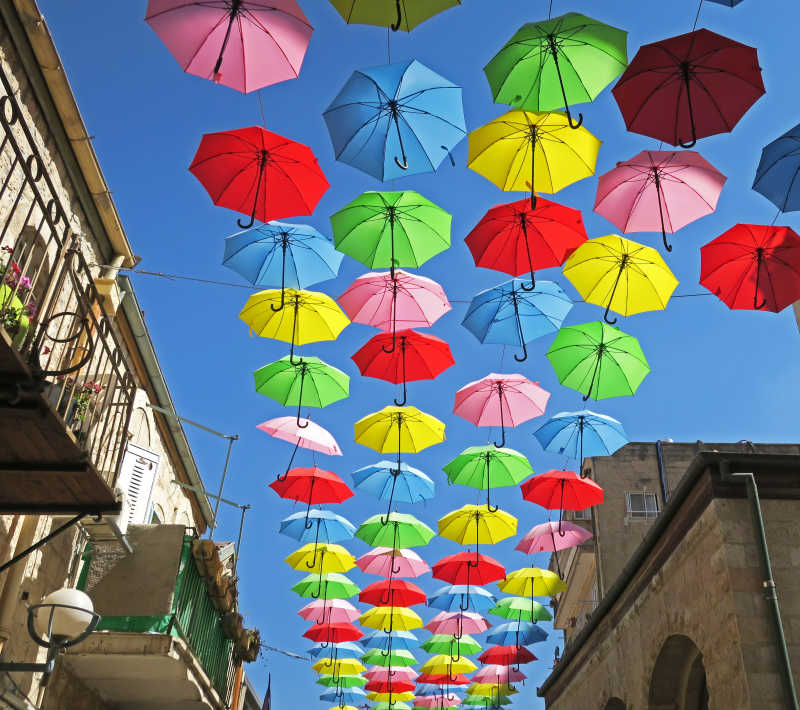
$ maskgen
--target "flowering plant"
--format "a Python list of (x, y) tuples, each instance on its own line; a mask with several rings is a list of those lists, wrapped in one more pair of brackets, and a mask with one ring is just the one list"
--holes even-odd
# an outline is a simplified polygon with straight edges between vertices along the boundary
[(0, 303), (0, 323), (10, 335), (16, 335), (21, 331), (26, 330), (28, 323), (22, 320), (32, 321), (37, 313), (37, 305), (31, 293), (32, 284), (29, 277), (22, 275), (20, 267), (13, 259), (13, 247), (3, 246), (0, 249), (0, 267), (5, 273), (0, 291), (3, 296), (2, 303)]
[(89, 410), (90, 405), (95, 397), (102, 392), (103, 388), (99, 383), (87, 380), (78, 386), (73, 378), (60, 376), (58, 381), (64, 381), (64, 390), (65, 394), (72, 392), (72, 400), (74, 408), (74, 415), (79, 421), (84, 421)]

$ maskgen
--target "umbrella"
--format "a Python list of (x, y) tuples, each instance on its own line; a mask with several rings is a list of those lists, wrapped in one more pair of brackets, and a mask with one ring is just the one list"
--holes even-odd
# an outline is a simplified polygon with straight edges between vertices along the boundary
[(434, 634), (447, 634), (452, 636), (457, 640), (463, 638), (465, 634), (481, 634), (491, 626), (486, 619), (478, 613), (459, 611), (455, 612), (439, 612), (424, 628)]
[(356, 627), (348, 623), (334, 624), (314, 625), (302, 635), (304, 637), (316, 642), (324, 643), (340, 643), (346, 641), (356, 641), (363, 636), (362, 632)]
[(484, 69), (495, 101), (534, 111), (556, 109), (564, 107), (570, 126), (577, 129), (584, 119), (580, 113), (577, 123), (573, 123), (569, 108), (570, 103), (592, 102), (608, 84), (620, 75), (627, 65), (627, 32), (602, 23), (584, 15), (570, 12), (564, 15), (539, 22), (524, 24)]
[[(407, 382), (428, 379), (434, 379), (445, 370), (455, 364), (449, 345), (443, 340), (431, 335), (418, 333), (408, 328), (391, 334), (383, 333), (373, 336), (351, 359), (355, 362), (363, 376), (375, 377), (396, 384), (403, 384), (403, 401), (394, 400), (397, 406), (405, 406), (407, 399)], [(399, 340), (399, 348), (395, 346)]]
[(545, 451), (563, 454), (578, 461), (582, 465), (583, 457), (609, 456), (629, 442), (621, 423), (611, 417), (586, 410), (575, 412), (559, 412), (533, 433)]
[(505, 578), (505, 567), (488, 555), (463, 552), (445, 557), (433, 566), (433, 577), (456, 585), (467, 584), (486, 584)]
[(701, 248), (701, 284), (718, 297), (732, 309), (752, 309), (779, 312), (795, 301), (800, 300), (800, 236), (788, 227), (744, 224), (738, 224)]
[(415, 696), (412, 692), (393, 693), (391, 692), (382, 693), (376, 692), (372, 692), (368, 694), (367, 699), (372, 702), (381, 703), (385, 702), (391, 706), (398, 701), (405, 702), (414, 700)]
[(415, 629), (423, 628), (423, 623), (419, 615), (410, 608), (399, 606), (381, 606), (370, 609), (361, 616), (359, 622), (362, 626), (379, 630), (383, 629), (386, 634), (396, 629), (402, 631), (411, 631)]
[(256, 391), (277, 401), (284, 406), (297, 406), (297, 426), (303, 428), (300, 423), (300, 411), (302, 406), (322, 408), (349, 396), (350, 376), (315, 357), (302, 357), (297, 364), (293, 364), (289, 355), (254, 372), (255, 386)]
[(393, 547), (377, 547), (363, 555), (356, 560), (356, 564), (363, 573), (378, 575), (385, 577), (418, 577), (430, 571), (428, 565), (412, 549), (397, 549)]
[(712, 2), (730, 7), (733, 7), (739, 4), (743, 0), (708, 0)]
[(381, 629), (379, 629), (364, 636), (361, 641), (365, 648), (397, 651), (403, 650), (409, 652), (418, 646), (418, 637), (409, 631), (393, 629), (389, 634)]
[[(413, 706), (405, 702), (395, 700), (391, 704), (387, 702), (380, 702), (376, 703), (372, 706), (372, 710), (412, 710)], [(335, 0), (334, 1), (342, 2), (345, 0)], [(338, 710), (337, 708), (333, 708), (330, 710)], [(366, 706), (360, 706), (363, 708)], [(354, 707), (353, 710), (357, 710)]]
[(300, 447), (332, 456), (343, 456), (338, 444), (331, 434), (322, 427), (307, 419), (301, 419), (298, 424), (295, 417), (279, 417), (259, 424), (256, 428), (276, 438), (296, 444), (284, 474), (278, 477), (278, 480), (285, 479), (290, 470), (296, 454)]
[(381, 515), (375, 515), (366, 520), (358, 529), (354, 535), (373, 547), (378, 546), (396, 548), (404, 548), (427, 545), (436, 534), (429, 527), (411, 515), (399, 513), (393, 511), (385, 518)]
[[(524, 568), (508, 573), (506, 579), (498, 583), (501, 591), (526, 597), (541, 596), (552, 596), (566, 590), (566, 584), (554, 573), (548, 570), (536, 568)], [(493, 642), (503, 646), (501, 642)]]
[(339, 503), (351, 498), (354, 494), (339, 476), (332, 472), (315, 467), (311, 468), (294, 468), (269, 485), (281, 498), (307, 503), (306, 520), (305, 524), (308, 529), (314, 526), (314, 521), (308, 518), (312, 504)]
[[(316, 599), (346, 599), (359, 594), (360, 589), (344, 575), (337, 573), (323, 573), (319, 575), (315, 574), (308, 575), (290, 589), (302, 597), (310, 597)], [(358, 640), (356, 639), (343, 639), (347, 640)]]
[(243, 93), (247, 93), (275, 83), (298, 77), (313, 29), (295, 0), (238, 0), (210, 2), (190, 2), (186, 0), (149, 0), (145, 19), (177, 60), (185, 72), (225, 85)]
[[(391, 650), (391, 652), (387, 654), (376, 648), (372, 648), (361, 659), (364, 663), (376, 665), (383, 667), (408, 667), (416, 665), (418, 662), (410, 651), (402, 649)], [(385, 636), (384, 631), (379, 633)]]
[(695, 151), (643, 151), (630, 159), (617, 163), (617, 167), (600, 176), (594, 209), (624, 232), (661, 232), (664, 245), (668, 251), (673, 250), (666, 237), (666, 232), (673, 233), (687, 224), (714, 212), (723, 186), (727, 178)]
[(514, 355), (516, 362), (527, 360), (527, 342), (558, 331), (573, 305), (572, 301), (556, 282), (546, 281), (534, 282), (532, 289), (527, 287), (522, 279), (514, 279), (498, 286), (479, 292), (472, 300), (462, 323), (469, 330), (483, 343), (518, 345), (524, 350), (522, 356)]
[[(283, 291), (275, 289), (258, 292), (249, 297), (238, 317), (250, 327), (250, 333), (290, 343), (290, 364), (297, 365), (301, 362), (294, 359), (294, 347), (298, 345), (336, 339), (342, 331), (349, 325), (350, 321), (332, 298), (321, 292), (287, 289)], [(284, 318), (282, 311), (284, 305), (290, 305), (292, 313), (291, 318)]]
[[(574, 471), (552, 470), (546, 473), (535, 476), (521, 485), (523, 499), (530, 501), (550, 510), (554, 509), (565, 510), (583, 510), (593, 506), (603, 504), (603, 489), (591, 479), (579, 477)], [(559, 537), (564, 531), (559, 524)]]
[(507, 620), (536, 622), (539, 621), (548, 621), (552, 620), (552, 616), (543, 605), (530, 598), (512, 596), (500, 599), (495, 607), (489, 612)]
[(561, 383), (584, 394), (584, 401), (591, 397), (597, 400), (616, 396), (633, 395), (650, 370), (649, 366), (637, 339), (601, 321), (562, 328), (546, 353)]
[[(353, 642), (341, 642), (322, 646), (322, 643), (315, 643), (308, 652), (311, 657), (316, 658), (331, 649), (338, 655), (339, 652), (353, 653), (357, 655), (363, 654), (363, 650), (360, 645)], [(329, 662), (326, 658), (325, 662)]]
[[(496, 512), (497, 508), (491, 506), (489, 497), (491, 488), (515, 486), (533, 474), (533, 470), (527, 458), (520, 453), (512, 449), (489, 446), (475, 446), (465, 450), (443, 468), (450, 482), (487, 491), (487, 510)], [(483, 583), (495, 580), (487, 580)]]
[[(442, 686), (459, 685), (468, 685), (472, 682), (462, 673), (452, 675), (448, 673), (442, 674), (436, 674), (426, 673), (420, 675), (417, 682), (418, 687), (417, 692), (418, 696), (441, 694), (443, 689)], [(424, 687), (420, 691), (420, 685)]]
[(420, 668), (421, 673), (437, 674), (470, 673), (478, 669), (476, 664), (467, 658), (462, 658), (454, 661), (450, 655), (436, 655), (427, 660)]
[(370, 680), (387, 680), (391, 677), (403, 681), (415, 681), (419, 675), (413, 668), (400, 668), (392, 670), (388, 668), (377, 666), (372, 666), (365, 671), (363, 675)]
[(527, 554), (536, 554), (542, 552), (552, 552), (560, 576), (561, 571), (556, 551), (579, 546), (591, 538), (592, 534), (583, 528), (569, 521), (549, 522), (534, 526), (534, 527), (522, 537), (515, 549)]
[(465, 239), (474, 259), (476, 266), (498, 270), (516, 277), (530, 271), (532, 286), (523, 286), (523, 290), (531, 290), (535, 282), (534, 270), (560, 266), (571, 252), (587, 238), (580, 211), (556, 203), (539, 197), (534, 210), (527, 199), (496, 206), (490, 209)]
[(457, 510), (450, 512), (438, 521), (438, 530), (440, 536), (466, 546), (475, 545), (476, 555), (481, 541), (485, 544), (495, 544), (516, 534), (517, 526), (517, 519), (502, 510), (493, 510), (486, 506), (468, 504)]
[(226, 238), (223, 264), (241, 275), (253, 285), (264, 288), (276, 287), (301, 289), (336, 277), (344, 255), (335, 250), (332, 241), (310, 226), (291, 224), (274, 221)]
[(333, 145), (336, 159), (357, 168), (381, 181), (391, 180), (398, 177), (435, 171), (447, 155), (466, 135), (461, 88), (431, 70), (416, 59), (405, 62), (358, 70), (354, 72), (323, 114)]
[(321, 660), (312, 665), (312, 670), (321, 674), (332, 674), (334, 671), (343, 673), (347, 675), (356, 675), (365, 671), (366, 669), (356, 658), (338, 658), (334, 662), (327, 659)]
[[(459, 639), (455, 639), (452, 635), (438, 634), (434, 634), (419, 647), (431, 654), (445, 654), (458, 659), (462, 653), (468, 655), (479, 653), (482, 649), (481, 645), (470, 636), (465, 634)], [(455, 646), (456, 653), (452, 654)]]
[(316, 682), (321, 685), (329, 687), (344, 688), (362, 687), (367, 685), (367, 680), (359, 675), (343, 674), (336, 675), (326, 674), (319, 677)]
[(523, 646), (518, 646), (514, 645), (506, 646), (494, 646), (488, 649), (477, 658), (484, 664), (497, 664), (509, 666), (512, 665), (526, 664), (537, 660), (533, 653)]
[(514, 110), (469, 133), (468, 166), (505, 191), (531, 191), (531, 209), (536, 209), (536, 192), (554, 193), (579, 180), (593, 175), (601, 141), (583, 127), (572, 130), (566, 114), (556, 112), (541, 113)]
[(347, 689), (332, 689), (325, 692), (319, 696), (320, 700), (337, 703), (340, 708), (342, 703), (358, 706), (363, 705), (367, 698), (365, 691), (360, 688), (355, 687)]
[(800, 210), (800, 188), (797, 179), (800, 168), (800, 123), (770, 143), (763, 149), (752, 188), (768, 199), (781, 211), (786, 212)]
[(450, 585), (441, 588), (428, 597), (427, 605), (431, 608), (446, 611), (471, 611), (479, 613), (486, 612), (496, 605), (496, 597), (486, 590), (480, 587), (465, 585)]
[(416, 687), (414, 682), (389, 677), (387, 680), (374, 680), (367, 683), (365, 689), (372, 692), (383, 693), (401, 694), (413, 691)]
[(383, 461), (361, 468), (353, 473), (355, 488), (365, 491), (377, 496), (379, 500), (388, 501), (388, 514), (391, 510), (393, 500), (409, 503), (415, 503), (433, 498), (435, 493), (435, 485), (431, 478), (421, 471), (402, 463), (398, 466), (395, 462)]
[(692, 148), (699, 138), (731, 131), (742, 116), (758, 98), (765, 93), (756, 49), (704, 29), (641, 46), (612, 92), (622, 113), (627, 129), (684, 148)]
[(528, 677), (523, 673), (507, 666), (499, 665), (487, 665), (482, 668), (472, 677), (472, 681), (476, 683), (483, 683), (487, 682), (501, 685), (524, 681)]
[(487, 635), (487, 642), (498, 645), (507, 645), (524, 646), (540, 642), (545, 641), (547, 637), (547, 633), (534, 623), (517, 621), (503, 624), (496, 626)]
[(586, 302), (605, 307), (604, 321), (612, 326), (618, 319), (609, 319), (609, 311), (613, 310), (626, 316), (642, 312), (665, 309), (678, 281), (656, 250), (616, 235), (610, 235), (586, 241), (572, 253), (564, 265), (564, 274), (579, 292)]
[(332, 216), (331, 221), (336, 248), (369, 268), (390, 268), (390, 277), (394, 279), (395, 267), (418, 267), (434, 256), (450, 247), (451, 215), (416, 192), (410, 191), (384, 192), (370, 191), (364, 193)]
[(504, 374), (490, 373), (488, 376), (465, 385), (456, 392), (453, 412), (477, 426), (501, 426), (501, 442), (494, 445), (499, 449), (505, 446), (505, 425), (515, 427), (544, 413), (550, 394), (539, 386), (538, 382), (532, 382), (520, 374)]
[(311, 214), (329, 185), (311, 148), (256, 126), (223, 132), (205, 134), (189, 169), (201, 183), (215, 204), (251, 216), (248, 223), (237, 222), (242, 229), (249, 229), (257, 219), (262, 222), (288, 217)]
[[(312, 509), (307, 516), (314, 524), (312, 530), (306, 527), (306, 514), (301, 511), (290, 516), (281, 521), (279, 532), (304, 543), (313, 542), (317, 549), (320, 542), (328, 544), (351, 539), (355, 533), (355, 527), (342, 516), (327, 511)], [(316, 560), (313, 560), (311, 569), (319, 570), (322, 566), (316, 564)]]
[(447, 9), (461, 4), (461, 0), (401, 0), (354, 0), (332, 0), (330, 1), (347, 23), (374, 25), (381, 27), (391, 27), (392, 31), (402, 30), (408, 32), (431, 17)]
[(309, 543), (289, 555), (285, 560), (292, 569), (300, 571), (331, 572), (344, 573), (356, 566), (356, 561), (353, 555), (345, 548), (337, 544), (319, 543), (315, 545)]
[(311, 621), (318, 624), (333, 623), (349, 623), (355, 621), (359, 618), (360, 614), (359, 610), (344, 599), (325, 599), (314, 601), (302, 607), (298, 613), (304, 620)]
[(401, 580), (391, 579), (386, 579), (371, 584), (362, 591), (359, 596), (359, 602), (373, 606), (387, 606), (408, 607), (426, 603), (426, 593), (415, 584)]

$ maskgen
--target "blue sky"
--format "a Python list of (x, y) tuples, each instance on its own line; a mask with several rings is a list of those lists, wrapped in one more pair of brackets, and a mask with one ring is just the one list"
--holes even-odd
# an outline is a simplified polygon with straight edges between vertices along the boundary
[[(220, 265), (224, 237), (236, 232), (237, 214), (215, 206), (187, 169), (203, 133), (260, 124), (259, 100), (185, 74), (143, 20), (146, 2), (125, 2), (40, 0), (130, 239), (144, 269), (235, 282), (238, 277)], [(227, 497), (252, 505), (242, 550), (240, 600), (248, 624), (259, 626), (266, 644), (302, 652), (309, 644), (300, 638), (307, 625), (294, 613), (304, 603), (288, 589), (300, 577), (282, 561), (297, 545), (277, 532), (278, 522), (295, 508), (266, 488), (290, 456), (291, 448), (255, 430), (257, 423), (288, 412), (253, 391), (251, 371), (287, 353), (283, 343), (251, 337), (237, 315), (248, 295), (246, 290), (133, 275), (137, 293), (180, 414), (242, 438), (234, 448)], [(791, 308), (780, 314), (733, 312), (712, 296), (675, 298), (666, 311), (619, 319), (622, 329), (638, 337), (653, 370), (634, 397), (592, 402), (592, 408), (622, 420), (632, 440), (797, 441), (794, 401), (785, 395), (799, 386), (798, 334)], [(471, 295), (508, 278), (500, 273), (475, 268), (462, 239), (489, 207), (521, 196), (503, 193), (465, 166), (466, 141), (454, 151), (458, 168), (446, 161), (437, 174), (398, 179), (397, 188), (415, 189), (454, 214), (452, 248), (427, 263), (419, 272), (442, 283), (455, 306), (431, 331), (451, 343), (457, 364), (432, 383), (410, 384), (409, 402), (447, 421), (447, 443), (406, 459), (436, 479), (438, 498), (412, 511), (431, 526), (446, 512), (477, 499), (474, 490), (448, 486), (440, 467), (469, 445), (485, 443), (489, 434), (452, 415), (453, 394), (461, 386), (490, 372), (521, 372), (553, 392), (548, 413), (582, 408), (581, 395), (559, 385), (544, 354), (551, 338), (532, 342), (528, 361), (519, 366), (500, 346), (482, 346), (459, 324)], [(699, 293), (699, 247), (738, 222), (770, 223), (776, 208), (750, 189), (761, 146), (799, 122), (793, 30), (800, 22), (800, 4), (789, 2), (748, 0), (734, 10), (708, 1), (703, 4), (698, 25), (758, 47), (767, 92), (731, 133), (702, 140), (696, 150), (729, 177), (716, 213), (676, 233), (668, 262), (680, 281), (679, 294)], [(345, 25), (327, 1), (308, 0), (301, 3), (316, 29), (300, 78), (262, 91), (267, 128), (312, 146), (332, 185), (312, 217), (299, 219), (329, 233), (329, 215), (366, 189), (381, 189), (376, 180), (335, 161), (321, 113), (353, 70), (387, 62), (385, 30)], [(505, 111), (493, 103), (481, 68), (522, 23), (547, 17), (547, 0), (464, 1), (464, 5), (422, 25), (410, 35), (392, 35), (392, 60), (416, 58), (463, 87), (468, 128), (473, 129)], [(302, 352), (320, 357), (352, 374), (351, 398), (313, 415), (338, 438), (345, 457), (317, 461), (348, 479), (350, 472), (381, 457), (353, 443), (352, 422), (390, 403), (397, 391), (391, 384), (361, 377), (349, 357), (376, 331), (354, 324), (335, 342), (306, 346)], [(691, 30), (697, 8), (697, 0), (660, 3), (622, 0), (607, 3), (555, 0), (553, 14), (580, 11), (629, 31), (629, 59), (640, 45)], [(658, 148), (654, 140), (628, 133), (609, 90), (584, 107), (585, 126), (603, 141), (596, 172), (600, 174), (641, 150)], [(247, 671), (262, 691), (271, 670), (275, 707), (318, 707), (319, 688), (308, 665), (272, 653)], [(590, 177), (562, 191), (554, 199), (582, 210), (590, 238), (614, 232), (613, 226), (591, 211), (597, 180)], [(534, 692), (549, 672), (560, 633), (534, 649), (541, 660), (525, 668), (530, 678), (518, 697), (519, 706), (544, 707)], [(224, 457), (223, 441), (188, 430), (208, 488), (216, 488)], [(537, 473), (563, 465), (563, 460), (543, 453), (531, 433), (544, 418), (509, 431), (508, 444), (529, 456)], [(496, 496), (502, 507), (520, 518), (520, 534), (548, 517), (545, 511), (522, 501), (517, 489), (502, 489)], [(383, 507), (375, 499), (361, 495), (336, 509), (357, 524)], [(530, 564), (510, 540), (485, 551), (513, 569)], [(336, 297), (365, 267), (346, 258), (339, 278), (319, 288)], [(420, 551), (430, 563), (461, 550), (455, 543), (438, 539)], [(566, 321), (568, 325), (601, 318), (600, 308), (578, 303)], [(223, 517), (224, 534), (235, 540), (238, 512)], [(556, 269), (541, 274), (558, 281), (573, 298), (579, 296)], [(660, 234), (631, 236), (660, 248)], [(798, 228), (797, 218), (789, 214), (776, 222)], [(350, 547), (357, 556), (368, 548), (357, 539)], [(355, 572), (351, 577), (363, 587), (372, 580)], [(430, 592), (441, 584), (427, 577), (422, 584)]]

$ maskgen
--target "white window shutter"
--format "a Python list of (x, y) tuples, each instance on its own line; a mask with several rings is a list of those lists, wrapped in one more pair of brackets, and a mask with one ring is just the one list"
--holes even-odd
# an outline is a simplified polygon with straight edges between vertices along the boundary
[(159, 455), (129, 442), (125, 452), (117, 485), (124, 492), (124, 500), (123, 509), (120, 516), (120, 521), (125, 528), (132, 524), (145, 524), (150, 522), (150, 510), (151, 498), (160, 460)]

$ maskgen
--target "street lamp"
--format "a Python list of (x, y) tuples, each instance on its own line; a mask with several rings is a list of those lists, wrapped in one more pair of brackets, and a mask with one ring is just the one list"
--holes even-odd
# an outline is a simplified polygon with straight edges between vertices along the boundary
[(59, 651), (80, 643), (94, 631), (101, 617), (94, 611), (92, 601), (88, 595), (76, 589), (62, 588), (46, 596), (39, 604), (30, 606), (28, 610), (27, 629), (32, 639), (40, 646), (48, 649), (47, 659), (44, 663), (0, 662), (0, 671), (43, 672), (41, 686), (46, 685), (54, 666), (55, 659)]

